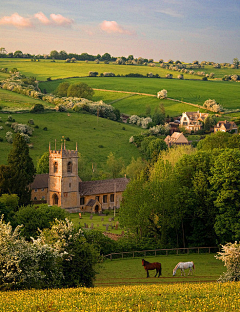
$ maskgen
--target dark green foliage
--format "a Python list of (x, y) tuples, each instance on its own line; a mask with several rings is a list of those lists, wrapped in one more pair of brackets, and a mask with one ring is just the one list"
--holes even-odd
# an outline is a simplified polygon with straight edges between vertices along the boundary
[(24, 139), (20, 134), (16, 134), (15, 138), (13, 141), (12, 149), (8, 156), (8, 166), (5, 166), (6, 171), (4, 171), (5, 185), (8, 190), (0, 193), (1, 194), (6, 193), (13, 194), (17, 194), (19, 198), (19, 205), (26, 205), (30, 203), (31, 194), (31, 190), (29, 186), (34, 180), (35, 170), (33, 162), (29, 154), (29, 149)]
[(93, 89), (87, 85), (88, 84), (81, 82), (83, 83), (78, 83), (70, 85), (67, 91), (67, 97), (76, 97), (81, 98), (92, 99), (92, 97), (94, 93)]
[(31, 113), (43, 113), (44, 111), (44, 106), (41, 104), (35, 104), (31, 110)]
[(62, 82), (64, 83), (60, 83), (57, 88), (55, 92), (56, 94), (57, 95), (61, 97), (65, 97), (67, 96), (67, 92), (70, 85), (69, 82)]
[(215, 159), (214, 165), (211, 169), (212, 176), (210, 180), (212, 187), (212, 194), (215, 205), (217, 209), (217, 213), (215, 225), (214, 225), (216, 233), (219, 237), (221, 243), (225, 243), (231, 241), (240, 241), (240, 215), (239, 208), (240, 204), (239, 197), (240, 182), (239, 178), (240, 172), (240, 151), (237, 149), (234, 150), (226, 150), (221, 152)]
[(18, 204), (18, 196), (14, 194), (12, 195), (6, 194), (2, 194), (4, 195), (0, 196), (0, 216), (3, 215), (4, 215), (4, 221), (6, 222), (10, 222), (12, 223), (14, 215), (17, 210)]
[(59, 220), (64, 220), (66, 216), (65, 210), (61, 209), (60, 207), (54, 206), (49, 206), (45, 204), (37, 206), (36, 205), (32, 206), (30, 205), (25, 207), (21, 207), (15, 215), (14, 220), (14, 226), (23, 224), (24, 226), (22, 229), (22, 235), (29, 240), (31, 236), (35, 238), (39, 235), (38, 229), (42, 230), (45, 228), (49, 228), (51, 224), (56, 218)]
[(96, 272), (94, 267), (98, 260), (98, 253), (92, 244), (87, 243), (85, 237), (79, 237), (77, 240), (69, 242), (68, 247), (67, 245), (66, 251), (72, 256), (70, 261), (62, 261), (62, 269), (64, 278), (62, 282), (62, 286), (67, 287), (77, 287), (81, 286), (90, 287), (94, 287), (93, 282), (95, 278)]
[(156, 160), (160, 152), (167, 149), (167, 146), (164, 140), (159, 138), (157, 138), (154, 136), (147, 136), (149, 137), (145, 137), (141, 143), (141, 150), (144, 156), (147, 160)]
[(105, 255), (109, 254), (115, 250), (117, 245), (116, 241), (113, 240), (104, 235), (103, 233), (97, 230), (92, 230), (90, 231), (86, 231), (85, 230), (84, 235), (86, 238), (88, 243), (93, 245), (98, 251), (100, 254), (101, 255)]
[(197, 144), (197, 149), (199, 150), (203, 150), (208, 151), (218, 148), (216, 149), (235, 148), (240, 148), (240, 136), (237, 134), (231, 134), (227, 132), (222, 132), (218, 131), (220, 132), (213, 133), (210, 135), (206, 136), (206, 138), (202, 140)]

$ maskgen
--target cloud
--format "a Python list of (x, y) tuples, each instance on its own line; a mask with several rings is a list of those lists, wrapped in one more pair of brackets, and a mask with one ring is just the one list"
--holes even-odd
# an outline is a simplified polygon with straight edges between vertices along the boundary
[(171, 17), (178, 18), (183, 18), (184, 16), (178, 12), (175, 11), (171, 9), (160, 9), (162, 10), (157, 10), (156, 12), (171, 16)]
[(10, 16), (4, 16), (4, 17), (0, 19), (0, 25), (10, 25), (14, 26), (18, 28), (28, 28), (33, 27), (33, 25), (30, 19), (31, 18), (25, 18), (21, 16), (17, 13), (14, 13)]
[(120, 26), (117, 22), (113, 21), (107, 21), (105, 20), (100, 24), (100, 28), (104, 31), (108, 33), (117, 33), (131, 35), (134, 33), (132, 32), (127, 30)]
[(39, 12), (35, 14), (34, 17), (39, 20), (42, 24), (47, 25), (49, 25), (51, 23), (49, 19), (43, 14), (45, 13)]
[(53, 23), (59, 26), (69, 26), (73, 24), (73, 20), (65, 17), (60, 14), (50, 14), (50, 18), (52, 19)]
[(73, 20), (65, 17), (60, 14), (50, 14), (50, 18), (46, 17), (45, 13), (39, 12), (28, 18), (25, 18), (21, 16), (17, 13), (15, 13), (10, 16), (5, 16), (1, 19), (0, 20), (0, 25), (11, 25), (18, 28), (28, 28), (33, 27), (35, 26), (33, 25), (37, 23), (37, 21), (44, 25), (55, 26), (63, 26), (61, 27), (71, 26), (74, 22)]

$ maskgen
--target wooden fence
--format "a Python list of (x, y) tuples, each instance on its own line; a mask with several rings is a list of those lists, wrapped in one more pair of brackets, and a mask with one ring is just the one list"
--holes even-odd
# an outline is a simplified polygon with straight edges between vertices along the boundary
[(138, 257), (142, 256), (146, 257), (148, 255), (154, 256), (161, 255), (168, 255), (169, 253), (184, 254), (189, 254), (190, 252), (194, 252), (199, 254), (201, 251), (206, 253), (206, 252), (210, 253), (219, 251), (219, 247), (192, 247), (188, 248), (181, 248), (161, 249), (147, 250), (137, 251), (123, 252), (117, 253), (113, 253), (106, 255), (102, 256), (106, 259), (110, 259), (111, 260), (115, 259), (120, 258)]

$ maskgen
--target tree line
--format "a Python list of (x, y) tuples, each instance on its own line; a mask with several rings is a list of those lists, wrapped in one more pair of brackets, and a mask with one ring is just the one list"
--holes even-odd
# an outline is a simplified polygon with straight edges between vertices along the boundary
[(157, 161), (151, 162), (136, 178), (131, 180), (123, 194), (123, 198), (120, 210), (120, 225), (130, 230), (140, 241), (143, 237), (150, 239), (157, 244), (159, 248), (202, 246), (213, 246), (240, 239), (240, 215), (239, 192), (240, 184), (239, 180), (240, 168), (240, 135), (224, 133), (217, 133), (210, 135), (199, 142), (196, 149), (189, 146), (174, 147), (160, 153)]

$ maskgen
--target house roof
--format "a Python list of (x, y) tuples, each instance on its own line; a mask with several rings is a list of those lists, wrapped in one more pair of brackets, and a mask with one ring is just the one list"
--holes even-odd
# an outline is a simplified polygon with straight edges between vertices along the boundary
[(34, 179), (33, 183), (30, 185), (31, 189), (37, 189), (48, 188), (48, 180), (49, 174), (37, 174)]
[(235, 122), (230, 122), (226, 120), (224, 121), (218, 121), (218, 122), (217, 126), (214, 126), (216, 127), (220, 126), (219, 127), (223, 126), (221, 125), (225, 126), (226, 130), (231, 130), (233, 128), (237, 128), (237, 124), (236, 126)]
[(79, 185), (79, 192), (81, 196), (88, 195), (94, 195), (107, 193), (122, 192), (124, 191), (129, 181), (129, 179), (125, 178), (120, 178), (116, 179), (100, 180), (94, 181), (90, 181), (80, 182)]
[(188, 143), (188, 142), (187, 138), (183, 135), (183, 133), (178, 132), (174, 132), (171, 136), (170, 138), (169, 134), (165, 139), (164, 141), (168, 144), (169, 143), (178, 143), (183, 144)]

